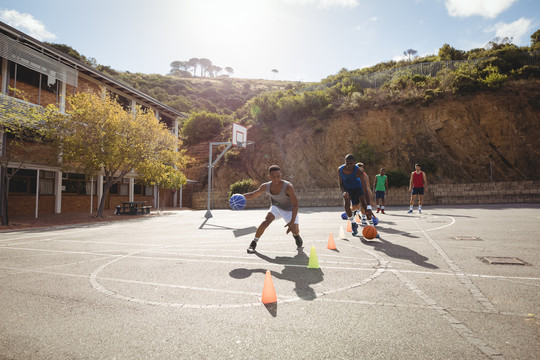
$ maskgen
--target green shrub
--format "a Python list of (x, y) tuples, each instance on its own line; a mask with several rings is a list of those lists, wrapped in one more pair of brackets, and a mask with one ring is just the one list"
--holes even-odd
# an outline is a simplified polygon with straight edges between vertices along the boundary
[(437, 160), (432, 158), (423, 158), (419, 163), (421, 166), (421, 170), (423, 171), (427, 174), (435, 174), (437, 171), (439, 166)]
[(540, 67), (538, 66), (526, 65), (512, 72), (512, 76), (516, 77), (517, 78), (525, 79), (540, 78)]
[(238, 193), (241, 194), (255, 190), (255, 187), (252, 179), (245, 179), (236, 182), (230, 185), (229, 198), (234, 194)]
[(386, 174), (388, 177), (388, 184), (389, 188), (395, 188), (408, 186), (410, 181), (410, 174), (409, 174), (403, 170), (399, 169), (394, 169), (396, 170), (388, 170), (387, 169)]
[(416, 74), (412, 76), (411, 79), (414, 83), (419, 83), (424, 82), (425, 84), (426, 80), (426, 76), (425, 76), (418, 74)]
[(369, 144), (366, 140), (364, 140), (355, 147), (353, 154), (357, 162), (362, 162), (366, 166), (373, 166), (378, 164), (383, 159), (383, 155), (377, 152), (373, 146)]
[(240, 154), (239, 150), (235, 149), (232, 149), (225, 153), (224, 158), (225, 158), (225, 162), (230, 163), (239, 160), (240, 156)]
[(462, 95), (474, 92), (482, 88), (483, 85), (478, 68), (475, 66), (470, 64), (466, 64), (458, 68), (455, 72), (455, 74), (450, 84), (450, 87), (453, 93)]
[(484, 78), (484, 83), (490, 88), (499, 88), (508, 78), (508, 76), (500, 73), (498, 68), (494, 66), (490, 65), (484, 69), (483, 72), (489, 74)]
[(432, 103), (434, 99), (433, 95), (426, 94), (424, 97), (423, 102), (422, 100), (422, 105), (426, 106)]
[(187, 139), (186, 144), (193, 144), (210, 139), (221, 132), (223, 126), (224, 116), (203, 111), (192, 113), (190, 116), (185, 122), (183, 128), (183, 134)]

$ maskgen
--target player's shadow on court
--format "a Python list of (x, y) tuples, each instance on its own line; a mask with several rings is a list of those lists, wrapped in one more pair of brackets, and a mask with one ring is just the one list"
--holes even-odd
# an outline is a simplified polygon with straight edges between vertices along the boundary
[(377, 229), (382, 230), (384, 233), (389, 234), (398, 234), (401, 236), (403, 236), (409, 238), (418, 238), (420, 237), (412, 234), (413, 233), (406, 232), (392, 228), (383, 226), (377, 226)]
[(242, 229), (228, 227), (215, 224), (209, 224), (208, 221), (210, 219), (205, 219), (201, 225), (200, 225), (199, 229), (204, 230), (232, 230), (235, 237), (239, 237), (251, 234), (256, 232), (257, 228), (254, 226), (249, 227), (245, 228), (240, 228)]
[[(284, 256), (279, 256), (274, 259), (255, 251), (255, 255), (269, 263), (283, 265), (284, 267), (281, 272), (271, 271), (272, 277), (283, 280), (294, 282), (295, 285), (294, 290), (298, 297), (304, 300), (313, 300), (317, 297), (315, 291), (310, 285), (322, 282), (325, 277), (321, 269), (307, 268), (309, 257), (304, 253), (303, 248), (299, 248), (296, 256), (292, 257)], [(237, 279), (247, 278), (254, 273), (266, 273), (266, 269), (251, 269), (239, 268), (232, 270), (229, 274), (230, 276)]]
[(450, 215), (446, 214), (441, 214), (431, 213), (428, 215), (435, 216), (448, 217), (452, 217), (457, 218), (455, 217), (466, 218), (475, 218), (477, 217), (465, 215), (458, 215), (454, 214)]
[(379, 241), (367, 241), (363, 238), (361, 238), (362, 243), (366, 245), (372, 246), (374, 250), (382, 252), (391, 257), (401, 259), (408, 260), (417, 265), (425, 268), (432, 269), (438, 269), (438, 266), (432, 264), (426, 261), (430, 259), (404, 246), (394, 244), (381, 238), (377, 239)]

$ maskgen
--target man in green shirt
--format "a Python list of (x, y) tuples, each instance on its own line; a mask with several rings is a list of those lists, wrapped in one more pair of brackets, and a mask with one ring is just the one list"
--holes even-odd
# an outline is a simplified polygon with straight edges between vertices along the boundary
[(385, 195), (388, 190), (388, 182), (387, 175), (385, 175), (385, 169), (381, 167), (380, 173), (376, 175), (375, 184), (375, 195), (377, 207), (377, 213), (382, 212), (380, 213), (385, 214)]

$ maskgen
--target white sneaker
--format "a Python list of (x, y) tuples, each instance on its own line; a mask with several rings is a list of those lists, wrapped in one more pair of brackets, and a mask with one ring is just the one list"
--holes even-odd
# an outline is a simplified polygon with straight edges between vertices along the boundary
[(422, 213), (421, 209), (419, 209), (418, 212), (420, 215)]

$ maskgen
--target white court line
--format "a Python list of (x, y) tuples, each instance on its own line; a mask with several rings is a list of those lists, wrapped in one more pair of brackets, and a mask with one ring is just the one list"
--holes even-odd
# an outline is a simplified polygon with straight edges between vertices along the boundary
[[(131, 255), (130, 258), (141, 259), (178, 261), (195, 262), (201, 262), (246, 265), (257, 265), (264, 264), (276, 266), (283, 266), (286, 264), (273, 264), (261, 259), (257, 257), (235, 257), (221, 256), (225, 259), (230, 258), (244, 260), (239, 262), (234, 260), (228, 261), (221, 261), (201, 259), (192, 259), (188, 257), (159, 257), (151, 256)], [(90, 255), (95, 256), (99, 255), (110, 258), (114, 258), (125, 257), (125, 254), (108, 254), (105, 252), (92, 252), (55, 250), (47, 249), (21, 248), (4, 248), (4, 250), (18, 250), (65, 254), (63, 253), (71, 254)], [(540, 277), (513, 276), (491, 275), (468, 273), (465, 276), (487, 279), (525, 280), (540, 281)], [(442, 272), (418, 270), (399, 270), (400, 272), (405, 273), (431, 275), (455, 276), (454, 272)], [(359, 270), (364, 271), (373, 270), (373, 267), (360, 268), (356, 267), (329, 266), (324, 268), (340, 270)], [(327, 256), (323, 254), (318, 254), (320, 264), (339, 264), (341, 263), (323, 260)], [(369, 264), (357, 263), (350, 263), (346, 262), (342, 264), (356, 264), (360, 266), (370, 265)], [(292, 265), (287, 264), (287, 266), (295, 266), (300, 267), (308, 265)], [(357, 247), (346, 244), (346, 246), (358, 249)], [(136, 252), (139, 253), (147, 251), (145, 250)], [(365, 248), (360, 250), (367, 251)], [(110, 250), (113, 251), (122, 251), (120, 250)]]
[[(451, 314), (448, 309), (444, 308), (407, 278), (399, 271), (395, 269), (390, 269), (400, 281), (425, 302), (431, 309), (439, 314), (457, 333), (491, 359), (502, 359), (502, 353), (488, 345), (485, 341), (477, 337), (471, 329), (470, 329), (458, 319)], [(497, 310), (493, 311), (489, 311), (489, 313), (497, 313)]]
[(429, 242), (435, 249), (444, 260), (451, 269), (457, 278), (467, 289), (476, 300), (485, 308), (490, 311), (496, 311), (496, 307), (487, 299), (477, 286), (473, 283), (469, 277), (465, 275), (458, 265), (450, 258), (438, 243), (434, 241), (428, 233), (423, 230), (417, 222), (415, 222), (416, 226), (418, 227), (425, 237)]
[[(442, 307), (432, 298), (423, 291), (414, 283), (403, 275), (401, 271), (394, 269), (390, 269), (400, 281), (404, 284), (414, 293), (418, 296), (445, 320), (455, 331), (472, 345), (478, 349), (484, 354), (491, 359), (503, 359), (502, 353), (489, 345), (458, 319), (451, 314), (448, 309)], [(499, 313), (494, 305), (485, 297), (471, 280), (460, 269), (446, 253), (422, 228), (415, 219), (412, 219), (424, 236), (435, 249), (453, 271), (452, 275), (456, 276), (459, 280), (469, 291), (478, 302), (480, 302), (489, 313)]]

